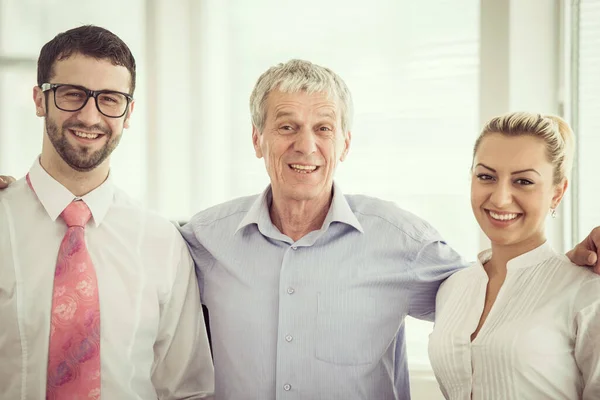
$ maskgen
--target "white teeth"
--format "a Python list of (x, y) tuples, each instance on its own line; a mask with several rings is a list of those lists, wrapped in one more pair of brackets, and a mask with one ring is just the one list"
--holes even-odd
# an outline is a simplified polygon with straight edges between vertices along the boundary
[(78, 131), (73, 131), (76, 136), (83, 138), (91, 139), (95, 139), (100, 135), (98, 134), (94, 134), (86, 133)]
[(317, 168), (317, 166), (300, 165), (296, 164), (290, 164), (291, 168), (292, 168), (298, 172), (303, 173), (309, 173), (315, 171)]
[(499, 214), (492, 211), (489, 211), (489, 213), (492, 217), (494, 219), (504, 221), (512, 220), (518, 217), (520, 215), (515, 213), (507, 214)]

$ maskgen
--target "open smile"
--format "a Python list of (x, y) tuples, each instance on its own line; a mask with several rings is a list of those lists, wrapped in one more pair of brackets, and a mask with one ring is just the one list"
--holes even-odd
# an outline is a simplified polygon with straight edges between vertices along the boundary
[(295, 164), (288, 164), (288, 167), (292, 170), (297, 173), (304, 174), (310, 174), (315, 172), (321, 167), (316, 165)]
[(486, 214), (493, 225), (500, 227), (505, 227), (513, 224), (523, 216), (523, 213), (513, 212), (502, 212), (486, 209), (484, 209)]
[(68, 130), (78, 141), (86, 143), (92, 143), (105, 136), (105, 134), (104, 133), (96, 132), (87, 132), (76, 130), (68, 129)]

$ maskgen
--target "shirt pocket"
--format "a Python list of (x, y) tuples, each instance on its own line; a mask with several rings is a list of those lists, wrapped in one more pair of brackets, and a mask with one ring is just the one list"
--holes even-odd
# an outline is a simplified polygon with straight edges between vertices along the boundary
[(333, 364), (353, 366), (377, 363), (393, 341), (398, 331), (401, 321), (398, 304), (390, 303), (390, 297), (383, 292), (367, 288), (339, 289), (333, 289), (318, 293), (318, 307), (315, 337), (315, 355), (318, 360)]

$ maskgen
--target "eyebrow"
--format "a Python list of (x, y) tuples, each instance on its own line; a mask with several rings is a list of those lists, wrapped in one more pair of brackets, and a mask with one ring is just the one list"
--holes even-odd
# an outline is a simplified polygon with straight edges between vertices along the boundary
[[(525, 169), (512, 172), (511, 171), (511, 175), (519, 174), (527, 172), (533, 172), (540, 176), (542, 175), (539, 172), (532, 168), (528, 168), (530, 169)], [(495, 173), (497, 172), (496, 170), (484, 164), (480, 163), (479, 163), (475, 166), (481, 166)]]

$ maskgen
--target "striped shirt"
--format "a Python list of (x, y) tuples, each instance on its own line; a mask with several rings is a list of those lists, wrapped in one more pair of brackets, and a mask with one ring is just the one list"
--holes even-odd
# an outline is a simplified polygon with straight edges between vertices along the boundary
[(376, 399), (410, 399), (405, 343), (404, 320), (407, 315), (428, 320), (433, 319), (436, 293), (441, 282), (464, 263), (460, 256), (449, 247), (428, 223), (388, 202), (364, 196), (345, 196), (335, 185), (331, 205), (322, 227), (295, 241), (280, 232), (270, 221), (269, 208), (272, 199), (270, 187), (261, 195), (237, 199), (199, 213), (182, 230), (196, 263), (202, 300), (209, 309), (216, 380), (216, 400), (260, 399)]
[(443, 393), (447, 399), (475, 400), (484, 399), (583, 399), (587, 400), (600, 399), (600, 277), (587, 269), (573, 266), (565, 256), (555, 253), (547, 243), (508, 262), (505, 281), (492, 308), (473, 343), (469, 338), (478, 325), (483, 310), (488, 278), (483, 266), (491, 257), (490, 250), (480, 254), (478, 263), (453, 275), (442, 286), (438, 293), (436, 322), (429, 344), (430, 360)]

